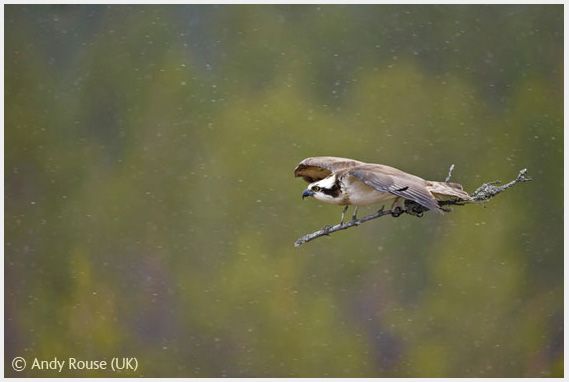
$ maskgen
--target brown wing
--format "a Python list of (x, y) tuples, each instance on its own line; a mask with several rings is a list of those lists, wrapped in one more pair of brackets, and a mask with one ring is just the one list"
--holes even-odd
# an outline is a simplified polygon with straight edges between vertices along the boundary
[(324, 156), (322, 157), (313, 157), (307, 158), (300, 162), (294, 171), (295, 177), (302, 177), (306, 182), (311, 183), (326, 178), (333, 172), (365, 164), (366, 163), (346, 158)]
[(392, 194), (415, 202), (431, 210), (442, 212), (436, 200), (426, 187), (426, 181), (421, 178), (388, 166), (370, 164), (356, 167), (347, 171), (348, 174), (357, 178), (367, 185), (381, 192), (387, 192)]

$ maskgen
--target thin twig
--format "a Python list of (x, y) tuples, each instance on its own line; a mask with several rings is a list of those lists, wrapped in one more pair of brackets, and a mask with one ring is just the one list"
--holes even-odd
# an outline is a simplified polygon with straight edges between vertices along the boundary
[[(383, 208), (373, 214), (368, 215), (359, 219), (352, 220), (346, 223), (330, 226), (326, 226), (321, 229), (303, 236), (297, 240), (294, 245), (298, 247), (319, 237), (328, 236), (333, 233), (339, 231), (354, 227), (369, 221), (388, 215), (396, 217), (404, 213), (419, 217), (422, 217), (424, 212), (429, 210), (413, 201), (405, 200), (405, 210), (398, 207), (393, 210), (384, 210)], [(497, 186), (501, 181), (490, 182), (483, 184), (470, 195), (473, 202), (484, 202), (518, 183), (526, 182), (533, 180), (527, 174), (527, 169), (522, 169), (514, 180), (501, 186)], [(456, 205), (461, 206), (467, 202), (450, 200), (438, 202), (440, 206)], [(454, 167), (454, 163), (450, 168), (446, 181), (450, 180)]]
[(449, 169), (448, 174), (445, 180), (445, 182), (449, 182), (452, 176), (452, 172), (454, 169), (455, 165), (453, 164), (452, 163)]

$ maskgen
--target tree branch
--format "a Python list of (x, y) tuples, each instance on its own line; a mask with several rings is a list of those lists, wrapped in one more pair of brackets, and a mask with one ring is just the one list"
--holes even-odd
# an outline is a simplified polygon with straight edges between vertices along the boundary
[[(324, 236), (328, 236), (333, 233), (339, 231), (354, 227), (369, 221), (388, 215), (397, 217), (404, 213), (419, 217), (422, 217), (424, 212), (429, 210), (413, 201), (405, 200), (405, 210), (398, 207), (392, 210), (386, 210), (382, 207), (379, 211), (361, 218), (344, 223), (331, 226), (326, 226), (321, 229), (303, 236), (294, 243), (295, 247), (298, 247), (317, 238)], [(519, 183), (533, 180), (527, 174), (527, 169), (522, 169), (515, 179), (501, 186), (497, 186), (502, 182), (497, 181), (486, 183), (479, 187), (470, 195), (474, 202), (484, 202), (494, 197), (498, 194), (510, 188)], [(454, 201), (440, 201), (439, 205), (443, 206), (456, 205), (460, 206), (466, 204), (464, 201)], [(446, 182), (450, 180), (454, 167), (454, 163), (449, 170)]]

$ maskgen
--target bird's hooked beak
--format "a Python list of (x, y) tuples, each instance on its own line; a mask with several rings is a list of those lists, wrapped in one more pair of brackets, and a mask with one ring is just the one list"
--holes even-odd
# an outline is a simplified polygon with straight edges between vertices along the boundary
[(315, 192), (309, 189), (306, 189), (302, 194), (302, 199), (306, 198), (304, 197), (309, 197), (314, 195), (315, 193)]

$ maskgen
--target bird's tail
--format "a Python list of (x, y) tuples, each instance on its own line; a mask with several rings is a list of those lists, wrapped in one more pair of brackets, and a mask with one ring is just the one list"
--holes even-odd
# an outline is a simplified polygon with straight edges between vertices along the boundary
[(436, 200), (440, 201), (449, 200), (455, 200), (467, 202), (471, 202), (473, 200), (468, 193), (463, 190), (462, 185), (455, 183), (448, 182), (427, 181), (427, 189), (432, 193)]

